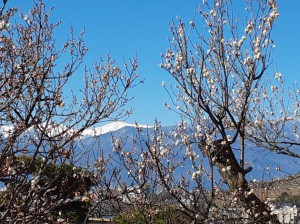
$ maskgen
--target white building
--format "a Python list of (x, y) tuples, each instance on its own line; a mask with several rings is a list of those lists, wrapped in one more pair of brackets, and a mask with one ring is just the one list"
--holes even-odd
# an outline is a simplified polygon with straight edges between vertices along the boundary
[(286, 204), (278, 208), (273, 210), (273, 214), (276, 214), (280, 222), (280, 223), (285, 224), (300, 224), (300, 209), (298, 208), (294, 205), (294, 206), (291, 204)]

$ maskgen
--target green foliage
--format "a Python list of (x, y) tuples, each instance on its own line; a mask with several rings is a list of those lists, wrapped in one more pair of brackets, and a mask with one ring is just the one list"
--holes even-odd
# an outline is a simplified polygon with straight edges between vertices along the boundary
[[(16, 171), (18, 175), (26, 175), (28, 179), (28, 183), (20, 193), (18, 198), (15, 199), (18, 204), (23, 204), (22, 194), (25, 194), (30, 191), (31, 185), (31, 180), (34, 176), (39, 175), (39, 186), (48, 186), (45, 188), (37, 189), (40, 195), (47, 195), (49, 200), (54, 199), (53, 203), (60, 198), (66, 201), (54, 209), (50, 215), (53, 220), (57, 220), (58, 218), (63, 219), (69, 223), (83, 223), (86, 217), (88, 210), (89, 202), (83, 202), (79, 197), (75, 200), (74, 196), (82, 196), (94, 185), (93, 178), (93, 174), (80, 167), (75, 167), (74, 165), (65, 163), (58, 164), (50, 163), (39, 157), (23, 156), (16, 156), (9, 159), (14, 167), (16, 167)], [(0, 211), (4, 211), (6, 206), (6, 201), (10, 201), (6, 198), (10, 195), (10, 188), (8, 188), (4, 191), (0, 192)], [(13, 180), (8, 177), (5, 177), (0, 180), (8, 184), (13, 185)], [(49, 188), (51, 191), (46, 192)]]
[(18, 156), (11, 160), (11, 164), (15, 167), (17, 167), (18, 174), (35, 175), (39, 174), (42, 183), (49, 185), (49, 188), (56, 187), (58, 191), (52, 191), (52, 195), (60, 195), (60, 197), (70, 197), (74, 196), (75, 191), (81, 194), (89, 190), (92, 185), (93, 187), (93, 173), (87, 171), (80, 167), (76, 167), (72, 164), (63, 163), (59, 164), (45, 162), (41, 157), (22, 156)]
[(84, 223), (88, 209), (88, 205), (86, 202), (78, 201), (72, 201), (60, 206), (57, 208), (55, 210), (52, 214), (54, 220), (56, 220), (59, 218), (63, 219), (67, 222), (70, 223), (74, 223), (79, 224)]
[(182, 223), (190, 223), (190, 218), (181, 211), (173, 206), (168, 206), (170, 207), (159, 208), (161, 207), (155, 207), (147, 209), (141, 209), (135, 208), (128, 210), (126, 212), (119, 214), (115, 219), (114, 217), (114, 222), (120, 224), (149, 224), (147, 223), (156, 224), (161, 224)]

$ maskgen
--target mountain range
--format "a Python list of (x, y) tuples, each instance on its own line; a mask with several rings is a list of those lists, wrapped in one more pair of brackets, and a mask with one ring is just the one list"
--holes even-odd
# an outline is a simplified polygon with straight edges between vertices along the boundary
[[(259, 180), (264, 179), (272, 179), (281, 178), (288, 175), (298, 173), (300, 170), (300, 160), (287, 156), (277, 154), (268, 150), (262, 149), (257, 147), (252, 143), (246, 142), (245, 159), (246, 162), (254, 168), (248, 175), (248, 179), (255, 179)], [(93, 148), (93, 150), (97, 150), (99, 146), (103, 149), (105, 153), (112, 153), (113, 147), (111, 143), (111, 138), (113, 135), (115, 139), (121, 137), (123, 142), (128, 143), (127, 148), (131, 147), (130, 143), (138, 134), (143, 137), (147, 135), (152, 136), (154, 132), (154, 126), (139, 125), (139, 134), (135, 125), (122, 122), (113, 122), (113, 123), (100, 127), (94, 129), (90, 129), (83, 133), (84, 138), (81, 140), (81, 144), (88, 148)], [(175, 130), (175, 126), (162, 127), (166, 133)], [(237, 142), (232, 145), (233, 148), (238, 149), (239, 147), (239, 142)], [(126, 151), (126, 144), (125, 149)]]
[[(116, 139), (121, 137), (124, 144), (124, 149), (127, 150), (132, 146), (132, 141), (137, 138), (137, 135), (144, 137), (147, 135), (152, 136), (154, 132), (154, 126), (130, 124), (123, 122), (113, 122), (103, 126), (91, 128), (84, 131), (78, 141), (79, 150), (89, 149), (94, 154), (100, 153), (100, 148), (106, 154), (113, 154), (113, 146), (111, 141), (112, 135)], [(273, 152), (259, 148), (250, 143), (246, 143), (245, 158), (246, 162), (254, 168), (248, 175), (248, 179), (255, 179), (259, 180), (264, 179), (272, 179), (281, 178), (288, 175), (298, 173), (300, 170), (300, 161), (291, 157), (283, 155), (279, 155)], [(0, 126), (0, 136), (7, 137), (12, 127), (4, 126)], [(162, 127), (166, 133), (175, 130), (175, 126)], [(239, 144), (237, 141), (232, 147), (238, 149)], [(138, 126), (139, 132), (137, 130)]]

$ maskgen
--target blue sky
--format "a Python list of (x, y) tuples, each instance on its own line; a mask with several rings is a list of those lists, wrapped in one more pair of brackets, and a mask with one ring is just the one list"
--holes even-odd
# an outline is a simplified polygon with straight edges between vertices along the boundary
[[(57, 30), (57, 34), (58, 42), (65, 39), (69, 36), (70, 23), (75, 28), (75, 32), (78, 34), (85, 28), (86, 30), (85, 41), (90, 50), (85, 60), (85, 64), (89, 65), (101, 55), (105, 55), (110, 51), (111, 57), (116, 59), (117, 63), (121, 65), (124, 59), (132, 58), (137, 55), (140, 66), (139, 72), (145, 80), (145, 84), (139, 86), (132, 92), (136, 97), (130, 104), (135, 110), (134, 114), (126, 121), (130, 123), (153, 124), (155, 118), (162, 121), (163, 125), (170, 125), (177, 121), (178, 117), (172, 112), (165, 109), (163, 105), (168, 99), (167, 94), (161, 86), (162, 81), (171, 82), (170, 77), (163, 70), (158, 67), (160, 56), (168, 46), (167, 38), (169, 34), (168, 22), (178, 16), (187, 22), (193, 18), (195, 12), (202, 1), (192, 0), (151, 0), (153, 1), (131, 0), (46, 0), (46, 6), (55, 6), (52, 16), (53, 21), (62, 20), (62, 24)], [(274, 68), (282, 73), (285, 77), (286, 82), (290, 83), (295, 80), (300, 80), (300, 57), (298, 52), (300, 49), (300, 15), (298, 11), (300, 7), (300, 0), (278, 0), (280, 17), (277, 22), (273, 35), (276, 46), (273, 56)], [(29, 8), (29, 0), (11, 0), (11, 3), (25, 10)], [(72, 80), (71, 86), (78, 86), (80, 83), (77, 78)], [(78, 79), (82, 80), (80, 74), (78, 74)], [(233, 2), (239, 2), (242, 0), (236, 0)]]

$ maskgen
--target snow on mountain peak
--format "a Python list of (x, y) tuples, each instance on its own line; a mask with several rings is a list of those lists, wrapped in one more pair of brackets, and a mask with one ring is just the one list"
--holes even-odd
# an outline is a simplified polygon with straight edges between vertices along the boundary
[[(92, 136), (97, 136), (108, 133), (116, 131), (125, 127), (133, 127), (146, 128), (150, 128), (153, 126), (131, 124), (121, 121), (117, 121), (99, 127), (95, 127), (84, 130), (81, 136), (83, 138), (89, 137)], [(41, 124), (41, 130), (47, 131), (50, 136), (58, 135), (58, 134), (63, 132), (68, 129), (63, 125), (59, 126), (48, 125), (47, 127), (43, 126), (46, 124)], [(13, 126), (7, 126), (3, 125), (1, 126), (0, 127), (0, 137), (1, 135), (5, 138), (9, 137), (13, 130)], [(69, 130), (70, 134), (74, 132), (74, 130)], [(33, 128), (31, 126), (31, 128), (26, 131), (28, 131)]]
[(144, 128), (151, 127), (146, 125), (141, 125), (131, 124), (121, 121), (117, 121), (98, 127), (90, 128), (83, 131), (82, 136), (83, 137), (93, 136), (97, 136), (108, 133), (113, 132), (125, 127), (137, 127)]

